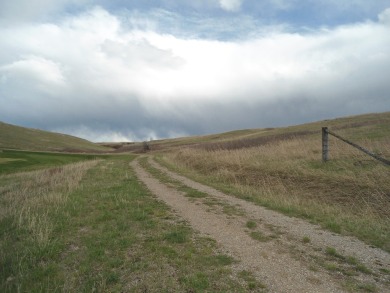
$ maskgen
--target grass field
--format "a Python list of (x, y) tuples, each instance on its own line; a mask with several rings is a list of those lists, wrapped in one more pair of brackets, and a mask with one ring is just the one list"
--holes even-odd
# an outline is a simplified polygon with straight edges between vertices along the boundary
[(20, 151), (10, 150), (4, 150), (0, 152), (0, 175), (3, 174), (13, 173), (22, 171), (28, 171), (46, 168), (53, 166), (58, 166), (75, 162), (87, 160), (93, 160), (97, 158), (97, 157), (102, 158), (106, 157), (102, 155), (74, 154), (51, 153), (39, 152)]
[[(247, 133), (244, 138), (240, 135), (238, 139), (204, 143), (164, 152), (158, 156), (160, 162), (177, 171), (229, 193), (292, 216), (303, 217), (332, 231), (344, 234), (354, 235), (370, 244), (390, 251), (390, 168), (358, 151), (335, 138), (330, 139), (330, 149), (331, 161), (324, 164), (321, 160), (321, 122), (284, 129), (264, 130), (269, 136)], [(389, 159), (390, 155), (390, 113), (376, 114), (327, 121), (330, 129)], [(318, 131), (314, 132), (313, 124)], [(252, 145), (256, 142), (257, 146)]]
[[(201, 237), (184, 222), (177, 218), (167, 206), (157, 200), (136, 178), (129, 164), (135, 155), (109, 155), (67, 154), (9, 150), (2, 149), (0, 153), (0, 292), (198, 292), (213, 291), (245, 292), (259, 289), (248, 271), (233, 272), (231, 266), (236, 260), (221, 252), (213, 239)], [(231, 194), (292, 216), (302, 217), (338, 233), (352, 235), (390, 252), (390, 168), (372, 159), (334, 138), (330, 142), (331, 161), (325, 164), (321, 162), (321, 126), (328, 126), (332, 130), (388, 159), (390, 158), (390, 113), (382, 113), (333, 120), (285, 128), (245, 130), (207, 136), (150, 142), (156, 159), (172, 169)], [(203, 194), (174, 182), (169, 182), (189, 197), (207, 200)], [(163, 181), (168, 179), (141, 160), (148, 170)], [(76, 149), (76, 145), (68, 141), (69, 148)], [(254, 223), (247, 223), (248, 230)], [(37, 149), (45, 147), (37, 143)], [(52, 150), (49, 143), (46, 150)]]
[(246, 292), (249, 286), (254, 287), (252, 280), (231, 272), (230, 266), (235, 260), (219, 251), (215, 241), (198, 235), (184, 222), (179, 219), (162, 203), (156, 200), (138, 181), (129, 165), (134, 155), (108, 157), (98, 160), (90, 160), (33, 171), (0, 175), (0, 292), (196, 292), (213, 291)]
[(341, 135), (354, 139), (362, 140), (367, 139), (385, 139), (390, 136), (390, 111), (384, 113), (370, 114), (340, 118), (287, 127), (239, 130), (224, 133), (201, 136), (196, 136), (153, 141), (149, 143), (152, 149), (158, 151), (177, 149), (186, 146), (196, 146), (203, 149), (231, 149), (263, 145), (284, 140), (293, 137), (313, 135), (317, 135), (323, 126), (328, 126), (330, 130), (336, 131)]
[(40, 151), (85, 152), (110, 152), (112, 149), (93, 143), (83, 139), (68, 135), (17, 126), (0, 122), (0, 149), (12, 149), (21, 150)]

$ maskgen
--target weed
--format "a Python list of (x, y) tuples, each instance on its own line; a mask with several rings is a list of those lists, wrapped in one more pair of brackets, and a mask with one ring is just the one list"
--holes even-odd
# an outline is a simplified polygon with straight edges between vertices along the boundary
[(378, 269), (383, 273), (388, 274), (390, 275), (390, 270), (388, 269), (382, 268)]
[(258, 231), (254, 231), (250, 232), (251, 239), (252, 238), (261, 242), (265, 242), (270, 240), (270, 237), (264, 235), (262, 232)]
[(372, 274), (372, 271), (364, 265), (362, 264), (356, 264), (356, 267), (355, 265), (356, 270), (365, 274)]
[(365, 284), (360, 284), (358, 285), (358, 289), (359, 289), (365, 292), (377, 292), (377, 287), (373, 284), (367, 283), (363, 283)]
[(261, 282), (257, 281), (252, 272), (250, 272), (245, 270), (238, 272), (238, 277), (242, 279), (246, 282), (247, 282), (247, 286), (250, 291), (262, 292), (266, 292), (267, 291), (266, 289), (267, 287), (263, 284)]
[(213, 263), (217, 264), (221, 266), (227, 266), (232, 264), (236, 262), (233, 257), (223, 254), (219, 254), (221, 255), (217, 255), (214, 257), (210, 258), (210, 261)]
[[(345, 263), (351, 265), (354, 270), (365, 274), (372, 274), (372, 271), (363, 264), (359, 262), (355, 257), (349, 256), (346, 257), (338, 253), (335, 248), (331, 247), (326, 247), (326, 254), (329, 256), (333, 257), (339, 261), (341, 263)], [(349, 270), (344, 270), (344, 273), (348, 275), (354, 275), (355, 273)]]
[(348, 264), (354, 265), (358, 265), (359, 262), (358, 261), (355, 257), (349, 256), (345, 258), (347, 259), (346, 260)]
[(333, 220), (332, 219), (328, 219), (324, 224), (325, 228), (326, 228), (331, 231), (337, 233), (341, 233), (341, 225)]
[(164, 240), (166, 240), (171, 243), (184, 243), (188, 241), (188, 231), (184, 230), (175, 230), (164, 235)]
[(230, 257), (232, 256), (222, 255), (217, 255), (216, 258), (219, 264), (224, 266), (233, 264), (235, 262), (234, 258)]
[(340, 267), (336, 264), (334, 263), (326, 262), (324, 265), (325, 269), (329, 270), (330, 271), (340, 271)]
[(184, 185), (180, 184), (178, 188), (177, 189), (185, 193), (187, 197), (194, 198), (204, 198), (208, 196), (206, 193), (199, 191)]
[(222, 206), (222, 212), (227, 215), (232, 216), (236, 215), (237, 216), (243, 215), (245, 213), (238, 207), (225, 202), (221, 201), (220, 203)]
[(204, 273), (196, 273), (196, 274), (184, 277), (181, 281), (188, 287), (195, 291), (195, 292), (202, 291), (206, 290), (210, 285), (208, 279)]
[(304, 236), (306, 237), (303, 237), (302, 242), (305, 243), (310, 243), (311, 241), (311, 240), (308, 236)]
[(331, 247), (326, 247), (325, 251), (327, 252), (325, 253), (331, 256), (338, 257), (340, 256), (337, 252), (335, 248)]
[(246, 226), (247, 228), (252, 229), (256, 228), (257, 226), (256, 222), (252, 221), (247, 221)]

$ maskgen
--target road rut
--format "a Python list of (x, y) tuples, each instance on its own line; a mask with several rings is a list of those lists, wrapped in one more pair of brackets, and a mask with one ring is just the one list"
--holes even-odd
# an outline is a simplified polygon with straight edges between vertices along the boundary
[[(160, 182), (143, 169), (136, 159), (131, 164), (140, 180), (145, 184), (150, 191), (167, 204), (181, 217), (187, 221), (197, 231), (214, 239), (239, 262), (237, 269), (251, 271), (259, 281), (266, 285), (270, 292), (345, 292), (337, 280), (322, 270), (314, 271), (298, 258), (293, 258), (277, 238), (264, 242), (253, 239), (246, 230), (245, 225), (249, 218), (245, 215), (232, 217), (223, 213), (217, 213), (209, 209), (209, 206), (199, 202), (195, 202), (185, 197), (183, 193)], [(169, 173), (172, 176), (183, 181), (190, 186), (199, 189), (207, 190), (208, 194), (217, 192), (215, 190), (209, 190), (203, 185), (198, 186), (196, 182), (191, 181), (184, 177)], [(163, 168), (153, 163), (155, 167)], [(162, 170), (168, 174), (168, 170)]]

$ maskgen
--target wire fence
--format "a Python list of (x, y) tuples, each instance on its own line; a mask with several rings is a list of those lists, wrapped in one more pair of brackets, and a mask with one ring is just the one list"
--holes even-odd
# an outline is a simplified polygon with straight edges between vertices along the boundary
[(370, 156), (388, 166), (390, 166), (390, 161), (356, 144), (329, 130), (328, 127), (322, 127), (322, 158), (323, 162), (327, 162), (329, 159), (329, 135), (331, 135), (348, 144), (352, 146)]

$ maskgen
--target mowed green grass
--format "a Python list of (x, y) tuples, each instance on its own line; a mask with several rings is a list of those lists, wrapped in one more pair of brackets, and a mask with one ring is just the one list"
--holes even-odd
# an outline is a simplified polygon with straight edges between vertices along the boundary
[(0, 122), (0, 149), (14, 149), (19, 150), (42, 151), (61, 151), (84, 152), (108, 152), (112, 150), (110, 148), (104, 147), (86, 140), (72, 136), (63, 134), (50, 132), (41, 130), (22, 127)]
[(239, 275), (235, 276), (231, 270), (231, 265), (236, 262), (233, 258), (220, 252), (215, 241), (197, 234), (164, 204), (156, 199), (137, 179), (129, 164), (134, 157), (124, 156), (113, 156), (98, 160), (91, 160), (29, 172), (0, 175), (0, 292), (206, 292), (245, 292), (253, 288), (253, 282), (249, 283)]
[(54, 153), (36, 152), (22, 151), (6, 150), (2, 150), (0, 153), (0, 175), (4, 174), (41, 169), (54, 166), (59, 166), (80, 161), (88, 160), (92, 160), (98, 158), (103, 158), (104, 156), (91, 155), (85, 154), (70, 154)]

